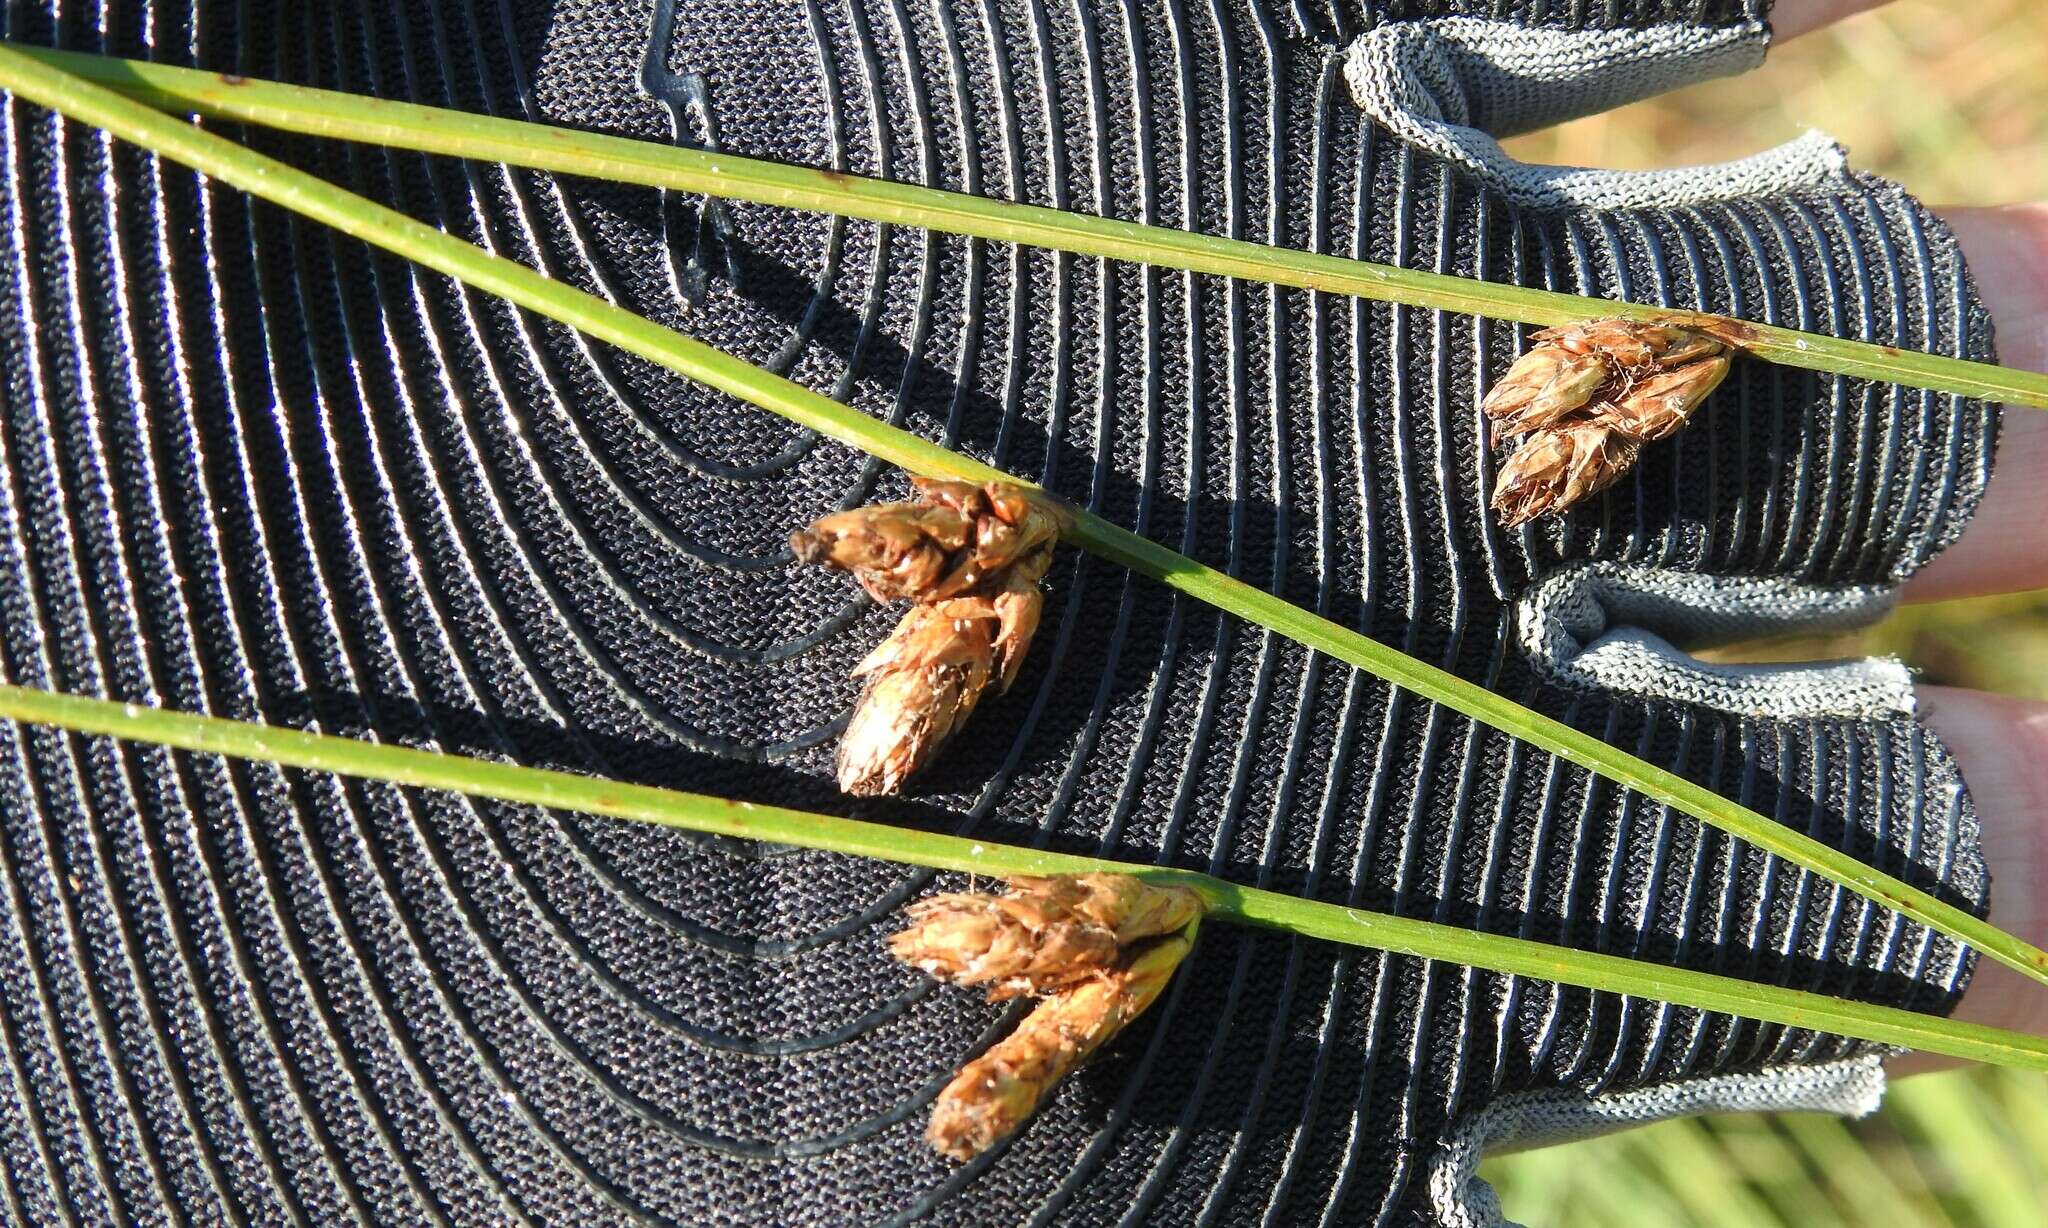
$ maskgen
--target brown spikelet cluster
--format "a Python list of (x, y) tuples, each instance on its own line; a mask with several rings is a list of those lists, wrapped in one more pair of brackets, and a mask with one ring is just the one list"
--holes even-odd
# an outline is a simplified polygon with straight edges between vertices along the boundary
[(1128, 875), (1091, 875), (1011, 880), (1004, 894), (962, 893), (931, 897), (912, 908), (912, 925), (890, 941), (896, 957), (955, 984), (988, 986), (992, 1001), (1029, 994), (1042, 999), (1010, 1035), (961, 1069), (936, 1098), (926, 1137), (935, 1149), (956, 1160), (967, 1161), (1021, 1127), (1056, 1083), (1151, 1005), (1191, 947), (1202, 909), (1200, 898), (1184, 888), (1150, 886)]
[(1014, 678), (1039, 622), (1043, 600), (1039, 588), (1063, 523), (1055, 505), (1039, 494), (1014, 486), (914, 479), (917, 501), (856, 508), (825, 517), (790, 538), (797, 559), (847, 570), (876, 601), (910, 600), (915, 603), (890, 636), (853, 671), (866, 684), (840, 743), (837, 772), (840, 788), (854, 795), (893, 794), (960, 727), (991, 682), (1005, 690)]
[(1643, 445), (1677, 434), (1729, 371), (1731, 343), (1697, 327), (1604, 320), (1553, 328), (1532, 334), (1539, 344), (1522, 355), (1489, 393), (1482, 406), (1496, 439), (1520, 439), (1497, 477), (1493, 508), (1508, 528), (1567, 509), (1612, 484), (1632, 466)]
[(1096, 976), (1119, 961), (1132, 943), (1182, 929), (1201, 912), (1200, 899), (1187, 889), (1149, 886), (1129, 875), (1091, 874), (1077, 876), (1012, 879), (1003, 895), (974, 892), (937, 895), (918, 902), (909, 909), (912, 925), (891, 938), (891, 952), (900, 960), (944, 980), (967, 986), (988, 986), (991, 1000), (1048, 993)]

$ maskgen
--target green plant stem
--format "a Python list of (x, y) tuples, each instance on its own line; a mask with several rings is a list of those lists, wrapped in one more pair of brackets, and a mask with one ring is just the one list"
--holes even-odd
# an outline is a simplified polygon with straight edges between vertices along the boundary
[(1039, 850), (469, 757), (0, 684), (0, 719), (397, 784), (940, 869), (998, 877), (1116, 872), (1193, 889), (1203, 897), (1210, 918), (1358, 946), (1568, 984), (2023, 1069), (2048, 1071), (2048, 1038), (1662, 965), (1360, 910), (1238, 885), (1205, 874)]
[[(89, 78), (159, 109), (233, 120), (295, 132), (935, 230), (986, 239), (1546, 326), (1594, 318), (1671, 319), (1691, 315), (1658, 305), (1617, 302), (1379, 264), (734, 155), (287, 84), (92, 55), (17, 46), (22, 53)], [(2048, 409), (2048, 375), (1758, 323), (1748, 323), (1747, 352), (1777, 364)]]
[[(96, 126), (265, 199), (562, 323), (916, 473), (973, 481), (1021, 481), (589, 294), (58, 68), (11, 45), (0, 43), (0, 88)], [(2039, 981), (2048, 984), (2048, 953), (1918, 888), (1578, 730), (1226, 575), (1077, 508), (1068, 541), (1160, 581), (1169, 587), (1373, 674), (1644, 794), (1963, 942)]]

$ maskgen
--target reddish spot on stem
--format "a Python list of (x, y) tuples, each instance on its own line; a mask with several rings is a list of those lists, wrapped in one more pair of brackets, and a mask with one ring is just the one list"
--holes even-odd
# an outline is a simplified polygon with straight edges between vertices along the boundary
[(1757, 330), (1747, 322), (1723, 315), (1700, 312), (1681, 311), (1661, 314), (1655, 318), (1655, 322), (1679, 325), (1695, 329), (1738, 349), (1744, 348), (1758, 339)]

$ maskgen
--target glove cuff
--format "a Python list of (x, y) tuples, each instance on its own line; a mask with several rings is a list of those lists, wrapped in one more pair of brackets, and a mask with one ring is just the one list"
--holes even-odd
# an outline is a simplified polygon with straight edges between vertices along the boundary
[(1355, 39), (1346, 55), (1345, 76), (1356, 105), (1402, 141), (1447, 160), (1518, 205), (1536, 208), (1608, 209), (1688, 206), (1740, 197), (1769, 196), (1847, 177), (1846, 154), (1829, 136), (1813, 131), (1774, 149), (1721, 165), (1634, 172), (1523, 164), (1510, 157), (1494, 139), (1589, 115), (1697, 82), (1748, 71), (1763, 61), (1770, 29), (1759, 20), (1719, 26), (1688, 22), (1601, 30), (1567, 30), (1501, 21), (1454, 17), (1382, 25)]
[(1361, 106), (1390, 126), (1397, 116), (1469, 127), (1497, 136), (1508, 136), (1606, 110), (1700, 81), (1747, 72), (1761, 64), (1769, 42), (1769, 27), (1758, 21), (1716, 27), (1689, 22), (1603, 30), (1569, 30), (1474, 18), (1452, 17), (1381, 25), (1358, 37), (1350, 51), (1346, 75)]
[(1720, 26), (1765, 21), (1775, 0), (1384, 0), (1373, 7), (1383, 20), (1424, 20), (1453, 17), (1470, 17), (1557, 29), (1576, 30), (1622, 29), (1683, 22), (1699, 26)]
[(1539, 675), (1563, 686), (1706, 706), (1731, 713), (1769, 713), (1780, 719), (1883, 718), (1912, 713), (1914, 702), (1910, 673), (1900, 660), (1884, 658), (1764, 666), (1708, 662), (1680, 649), (1795, 632), (1818, 633), (1866, 626), (1887, 614), (1897, 595), (1891, 584), (1813, 585), (1782, 577), (1721, 576), (1604, 562), (1565, 569), (1547, 578), (1524, 596), (1516, 614), (1518, 637)]
[(1506, 1224), (1497, 1196), (1476, 1170), (1487, 1153), (1560, 1144), (1678, 1117), (1717, 1112), (1823, 1112), (1863, 1118), (1877, 1108), (1887, 1087), (1882, 1055), (1871, 1053), (1814, 1066), (1787, 1065), (1755, 1073), (1694, 1079), (1660, 1086), (1585, 1097), (1569, 1091), (1510, 1095), (1469, 1116), (1432, 1161), (1424, 1181), (1436, 1220), (1446, 1228), (1497, 1228)]

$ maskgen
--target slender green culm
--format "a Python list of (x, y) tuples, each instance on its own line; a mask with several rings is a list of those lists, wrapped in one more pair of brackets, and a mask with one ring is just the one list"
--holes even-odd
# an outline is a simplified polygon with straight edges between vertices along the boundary
[[(1611, 301), (1403, 268), (757, 159), (314, 88), (85, 54), (18, 46), (22, 53), (88, 78), (161, 110), (239, 121), (294, 132), (910, 226), (986, 239), (1546, 326), (1594, 318), (1680, 319), (1689, 314), (1662, 306)], [(2048, 409), (2048, 375), (1746, 321), (1744, 346), (1751, 355), (1784, 365)]]
[[(0, 88), (136, 143), (158, 154), (585, 333), (918, 474), (972, 481), (1021, 480), (884, 422), (589, 294), (65, 71), (0, 42)], [(1575, 729), (1080, 510), (1075, 508), (1067, 540), (1209, 604), (1382, 678), (1629, 787), (1967, 944), (2038, 981), (2048, 984), (2048, 954), (1979, 918), (1835, 849)]]
[(8, 685), (0, 685), (0, 719), (295, 768), (701, 832), (994, 877), (1114, 872), (1192, 889), (1202, 896), (1210, 919), (1561, 983), (2021, 1069), (2048, 1071), (2048, 1038), (1732, 978), (1372, 912), (1230, 883), (1206, 874), (1033, 849), (551, 770)]

